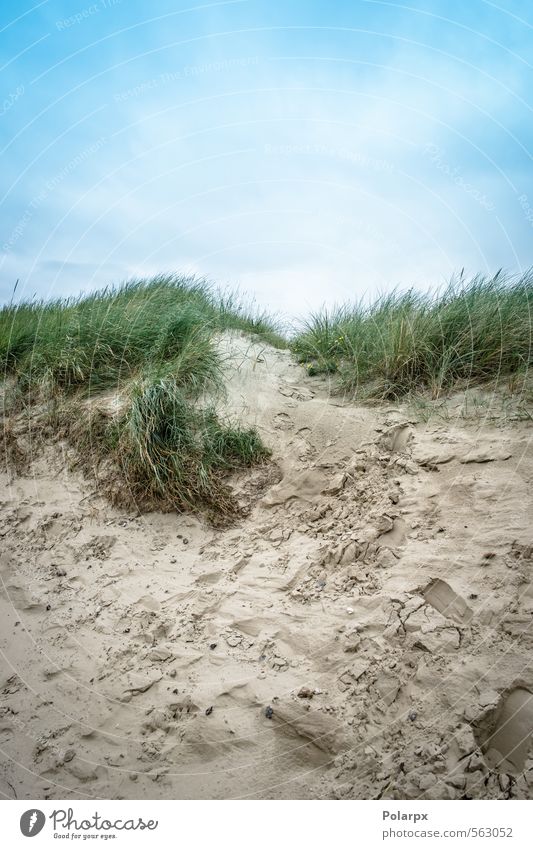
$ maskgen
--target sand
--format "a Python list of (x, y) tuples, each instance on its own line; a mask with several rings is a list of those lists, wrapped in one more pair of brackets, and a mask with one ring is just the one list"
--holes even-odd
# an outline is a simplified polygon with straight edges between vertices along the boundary
[(0, 792), (7, 798), (530, 798), (533, 787), (530, 735), (533, 729), (533, 546), (529, 527), (533, 504), (533, 457), (529, 422), (434, 417), (424, 424), (405, 405), (361, 406), (332, 395), (326, 380), (308, 377), (288, 354), (232, 336), (221, 340), (228, 361), (228, 409), (257, 426), (274, 453), (273, 464), (232, 480), (248, 515), (232, 527), (214, 528), (192, 515), (126, 513), (108, 506), (92, 482), (69, 470), (63, 445), (47, 446), (23, 476), (2, 476), (0, 524), (2, 595), (0, 599)]

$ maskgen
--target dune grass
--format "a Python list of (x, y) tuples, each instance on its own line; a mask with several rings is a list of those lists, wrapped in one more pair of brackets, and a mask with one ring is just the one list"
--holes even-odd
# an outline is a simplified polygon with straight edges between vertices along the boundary
[[(94, 470), (105, 464), (105, 478), (116, 501), (133, 502), (168, 508), (205, 507), (231, 513), (231, 495), (223, 481), (228, 472), (263, 461), (269, 454), (254, 429), (242, 429), (236, 423), (220, 421), (212, 406), (202, 406), (200, 399), (221, 391), (222, 367), (215, 334), (231, 328), (278, 346), (286, 345), (274, 321), (250, 308), (235, 294), (220, 294), (203, 280), (173, 276), (160, 276), (147, 281), (135, 281), (80, 298), (12, 305), (0, 310), (0, 365), (19, 410), (45, 407), (44, 430), (65, 436), (77, 449), (81, 464)], [(122, 394), (119, 413), (83, 403), (106, 389), (116, 389)]]
[(300, 362), (305, 363), (311, 374), (335, 374), (339, 391), (377, 398), (397, 398), (409, 393), (428, 390), (433, 398), (459, 384), (479, 383), (506, 376), (526, 375), (532, 359), (533, 275), (531, 271), (517, 278), (510, 278), (498, 272), (494, 277), (477, 276), (467, 281), (461, 277), (453, 280), (445, 290), (437, 294), (418, 294), (412, 290), (402, 293), (394, 292), (380, 298), (369, 306), (363, 304), (343, 307), (313, 315), (293, 341), (291, 347)]
[(117, 385), (140, 370), (171, 362), (174, 376), (183, 384), (204, 384), (217, 377), (212, 334), (228, 329), (241, 330), (278, 346), (285, 344), (274, 322), (265, 315), (250, 308), (234, 294), (220, 294), (202, 279), (162, 275), (146, 281), (140, 280), (75, 299), (25, 303), (0, 309), (0, 368), (4, 374), (14, 374), (21, 385), (37, 388), (44, 385), (47, 391), (58, 389), (65, 392), (96, 389)]
[[(76, 449), (79, 463), (95, 472), (113, 501), (181, 509), (198, 507), (229, 514), (235, 509), (225, 478), (233, 470), (264, 461), (269, 453), (255, 431), (218, 417), (210, 401), (224, 382), (216, 334), (233, 328), (279, 348), (288, 345), (278, 327), (266, 314), (258, 314), (233, 293), (221, 293), (202, 280), (173, 275), (135, 281), (79, 298), (11, 305), (0, 310), (0, 364), (15, 412), (25, 410), (32, 428), (53, 437), (64, 436)], [(291, 350), (312, 374), (331, 374), (340, 391), (369, 398), (396, 398), (425, 391), (435, 400), (449, 390), (505, 377), (517, 381), (527, 375), (532, 356), (533, 272), (517, 278), (477, 276), (469, 280), (457, 278), (440, 294), (391, 293), (368, 305), (347, 306), (313, 315), (291, 342)], [(11, 455), (19, 461), (23, 453), (16, 436), (21, 424), (12, 417), (4, 418), (3, 437)], [(97, 403), (104, 389), (114, 389), (121, 402), (114, 410)]]
[(131, 507), (186, 510), (199, 508), (213, 519), (236, 514), (237, 506), (226, 482), (227, 474), (265, 461), (270, 455), (255, 429), (241, 427), (238, 423), (221, 420), (212, 406), (202, 406), (192, 403), (176, 380), (169, 378), (149, 378), (138, 379), (129, 388), (128, 402), (115, 416), (101, 406), (88, 411), (86, 418), (80, 419), (67, 406), (59, 413), (57, 432), (77, 448), (77, 465), (94, 474), (100, 488), (114, 504)]

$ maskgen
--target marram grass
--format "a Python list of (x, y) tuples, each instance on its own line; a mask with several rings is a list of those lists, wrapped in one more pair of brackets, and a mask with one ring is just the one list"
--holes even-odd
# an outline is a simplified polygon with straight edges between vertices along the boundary
[(201, 509), (213, 518), (223, 515), (229, 516), (237, 512), (237, 507), (226, 481), (227, 474), (265, 461), (271, 455), (253, 428), (244, 428), (233, 422), (221, 420), (212, 407), (200, 407), (187, 398), (178, 382), (171, 378), (147, 378), (133, 383), (129, 390), (129, 399), (120, 413), (113, 415), (101, 408), (95, 410), (82, 422), (64, 410), (59, 431), (77, 449), (78, 461), (85, 470), (94, 472), (102, 490), (114, 503), (130, 507), (169, 509)]
[(237, 296), (220, 294), (204, 281), (175, 275), (161, 275), (146, 281), (136, 281), (78, 298), (7, 306), (0, 310), (0, 368), (5, 375), (14, 374), (19, 384), (36, 390), (72, 392), (82, 390), (86, 392), (119, 385), (133, 375), (163, 363), (168, 368), (170, 364), (181, 385), (201, 387), (217, 378), (213, 334), (227, 329), (241, 330), (273, 344), (284, 345), (283, 339), (274, 322), (265, 315), (248, 308)]
[[(78, 298), (6, 306), (0, 310), (0, 364), (13, 410), (24, 410), (33, 430), (30, 442), (34, 448), (41, 436), (62, 436), (76, 448), (79, 463), (96, 474), (104, 489), (115, 502), (176, 509), (202, 508), (213, 514), (230, 514), (237, 509), (226, 481), (228, 473), (264, 461), (270, 454), (255, 431), (221, 419), (206, 400), (221, 388), (222, 370), (215, 336), (231, 328), (281, 348), (287, 344), (274, 321), (248, 308), (237, 295), (221, 294), (201, 279), (163, 275)], [(457, 386), (469, 386), (504, 377), (511, 382), (527, 375), (532, 357), (533, 272), (516, 277), (478, 275), (467, 282), (462, 276), (437, 295), (411, 292), (386, 294), (370, 305), (360, 304), (315, 313), (291, 342), (292, 351), (311, 374), (329, 373), (340, 391), (361, 397), (392, 398), (427, 392), (434, 399)], [(3, 439), (6, 454), (19, 466), (24, 463), (20, 418), (4, 416)], [(117, 390), (123, 401), (114, 413), (97, 403), (104, 389)]]
[[(26, 420), (33, 424), (33, 448), (44, 434), (65, 437), (77, 450), (79, 463), (96, 474), (114, 501), (169, 509), (202, 508), (227, 514), (236, 509), (224, 478), (232, 471), (264, 461), (269, 454), (255, 430), (242, 428), (236, 423), (220, 421), (212, 406), (202, 406), (200, 400), (221, 391), (222, 370), (215, 335), (231, 328), (276, 345), (286, 345), (274, 321), (246, 306), (236, 295), (220, 294), (204, 281), (172, 275), (133, 282), (84, 297), (9, 306), (0, 310), (0, 362), (14, 410), (30, 412)], [(10, 420), (4, 419), (4, 446), (15, 464), (21, 465), (23, 458)], [(104, 389), (118, 389), (123, 398), (119, 411), (112, 414), (97, 402)], [(89, 397), (97, 404), (85, 403)]]
[(300, 362), (304, 363), (312, 374), (335, 374), (339, 391), (377, 398), (396, 398), (407, 394), (426, 391), (435, 397), (459, 384), (470, 385), (504, 377), (526, 374), (532, 361), (533, 321), (533, 275), (531, 271), (517, 278), (509, 278), (500, 273), (493, 277), (477, 276), (468, 281), (458, 278), (439, 294), (421, 294), (411, 291), (383, 296), (370, 305), (345, 306), (332, 311), (324, 310), (312, 316), (290, 346)]

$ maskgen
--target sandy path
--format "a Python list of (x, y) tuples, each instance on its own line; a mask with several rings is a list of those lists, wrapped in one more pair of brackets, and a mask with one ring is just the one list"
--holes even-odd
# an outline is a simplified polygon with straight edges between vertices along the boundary
[(401, 408), (367, 409), (330, 398), (325, 384), (305, 376), (287, 354), (228, 338), (223, 342), (232, 368), (227, 405), (258, 426), (273, 449), (279, 472), (269, 482), (262, 470), (235, 482), (244, 500), (255, 499), (251, 514), (234, 528), (215, 531), (190, 516), (160, 515), (130, 516), (108, 507), (79, 476), (68, 472), (57, 447), (36, 459), (28, 476), (4, 481), (0, 519), (1, 561), (0, 793), (21, 798), (235, 798), (424, 797), (437, 798), (531, 796), (533, 761), (527, 758), (533, 725), (533, 601), (531, 532), (533, 461), (528, 428), (521, 424), (506, 428), (415, 424)]

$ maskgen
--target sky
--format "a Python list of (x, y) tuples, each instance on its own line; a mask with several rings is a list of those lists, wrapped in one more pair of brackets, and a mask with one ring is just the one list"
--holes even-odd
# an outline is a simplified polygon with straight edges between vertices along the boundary
[(47, 298), (73, 294), (161, 272), (193, 273), (250, 294), (260, 306), (293, 318), (328, 305), (374, 297), (393, 288), (435, 289), (464, 268), (466, 273), (522, 272), (533, 264), (533, 5), (530, 1), (396, 0), (231, 0), (224, 2), (109, 0), (3, 0), (0, 9), (0, 140), (1, 162), (0, 303), (16, 298)]

